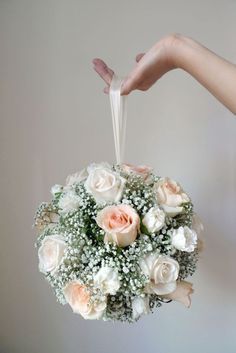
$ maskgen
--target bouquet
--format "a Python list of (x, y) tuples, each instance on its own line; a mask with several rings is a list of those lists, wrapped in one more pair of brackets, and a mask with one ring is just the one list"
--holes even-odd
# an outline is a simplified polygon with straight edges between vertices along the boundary
[(79, 172), (67, 177), (66, 186), (54, 185), (51, 190), (53, 200), (40, 204), (35, 216), (35, 226), (40, 230), (36, 245), (38, 249), (39, 269), (53, 288), (59, 303), (69, 304), (73, 311), (86, 319), (118, 320), (132, 322), (136, 321), (144, 314), (148, 314), (164, 303), (178, 301), (189, 307), (191, 302), (192, 284), (185, 279), (195, 272), (200, 244), (198, 236), (202, 228), (193, 211), (193, 205), (189, 196), (175, 180), (155, 175), (150, 167), (136, 166), (124, 163), (112, 165), (101, 163), (91, 165)]

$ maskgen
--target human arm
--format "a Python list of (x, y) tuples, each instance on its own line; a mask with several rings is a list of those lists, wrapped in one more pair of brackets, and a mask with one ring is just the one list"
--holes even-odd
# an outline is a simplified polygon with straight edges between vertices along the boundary
[[(193, 77), (209, 91), (233, 113), (236, 114), (236, 65), (228, 61), (214, 53), (193, 39), (180, 35), (174, 34), (163, 38), (159, 41), (145, 54), (138, 54), (136, 58), (137, 63), (134, 68), (125, 79), (122, 88), (121, 94), (127, 95), (132, 91), (136, 89), (146, 91), (158, 80), (166, 73), (174, 69), (178, 68), (187, 72)], [(104, 91), (108, 93), (113, 71), (100, 59), (93, 59), (94, 68), (107, 84), (107, 86)]]

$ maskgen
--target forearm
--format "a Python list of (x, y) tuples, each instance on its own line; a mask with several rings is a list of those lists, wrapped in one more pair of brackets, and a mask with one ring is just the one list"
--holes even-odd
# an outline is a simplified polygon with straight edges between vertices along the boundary
[(175, 67), (183, 69), (196, 79), (232, 112), (236, 115), (236, 65), (235, 65), (220, 57), (195, 41), (189, 38), (177, 36), (173, 48), (173, 58)]

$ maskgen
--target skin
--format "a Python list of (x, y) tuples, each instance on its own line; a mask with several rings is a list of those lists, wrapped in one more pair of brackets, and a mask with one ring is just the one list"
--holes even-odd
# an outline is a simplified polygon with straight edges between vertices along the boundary
[[(177, 34), (172, 34), (163, 38), (155, 44), (145, 53), (141, 53), (136, 56), (136, 62), (135, 66), (125, 79), (122, 86), (121, 95), (127, 95), (134, 90), (146, 91), (165, 74), (170, 71), (178, 68), (187, 72), (193, 77), (212, 94), (234, 114), (236, 114), (236, 65), (228, 61), (214, 53), (193, 39)], [(109, 93), (109, 87), (114, 71), (106, 65), (102, 59), (96, 58), (93, 61), (95, 70), (106, 83), (104, 90), (105, 93)]]

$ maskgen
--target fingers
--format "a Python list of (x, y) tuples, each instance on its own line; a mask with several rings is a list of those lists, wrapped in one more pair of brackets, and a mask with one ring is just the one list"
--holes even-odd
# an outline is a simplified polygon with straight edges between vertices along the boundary
[[(141, 79), (140, 75), (137, 70), (137, 66), (129, 76), (128, 76), (124, 82), (122, 87), (121, 90), (121, 95), (127, 95), (138, 87), (140, 79)], [(136, 55), (136, 62), (139, 63), (139, 62), (145, 54), (146, 53), (140, 53)]]
[(136, 58), (136, 62), (139, 62), (145, 54), (146, 53), (140, 53), (138, 54), (137, 54)]
[(103, 91), (105, 94), (109, 94), (110, 87), (108, 86), (106, 86), (103, 90)]
[(137, 85), (136, 78), (132, 77), (128, 77), (124, 82), (121, 88), (121, 95), (127, 95), (137, 88)]
[[(94, 60), (93, 58), (94, 69), (105, 82), (108, 85), (103, 89), (104, 93), (108, 94), (109, 92), (110, 86), (109, 88), (114, 73), (112, 69), (110, 69), (102, 59), (96, 58)], [(132, 91), (137, 88), (138, 84), (139, 78), (135, 72), (134, 72), (128, 77), (127, 77), (122, 86), (121, 91), (121, 95), (127, 95)], [(142, 58), (145, 54), (146, 53), (139, 53), (136, 57), (136, 62), (138, 63)]]
[(94, 68), (95, 70), (99, 75), (105, 82), (108, 85), (110, 85), (112, 78), (113, 74), (114, 74), (113, 70), (112, 70), (108, 67), (104, 61), (98, 58), (94, 58), (96, 59), (93, 59)]

